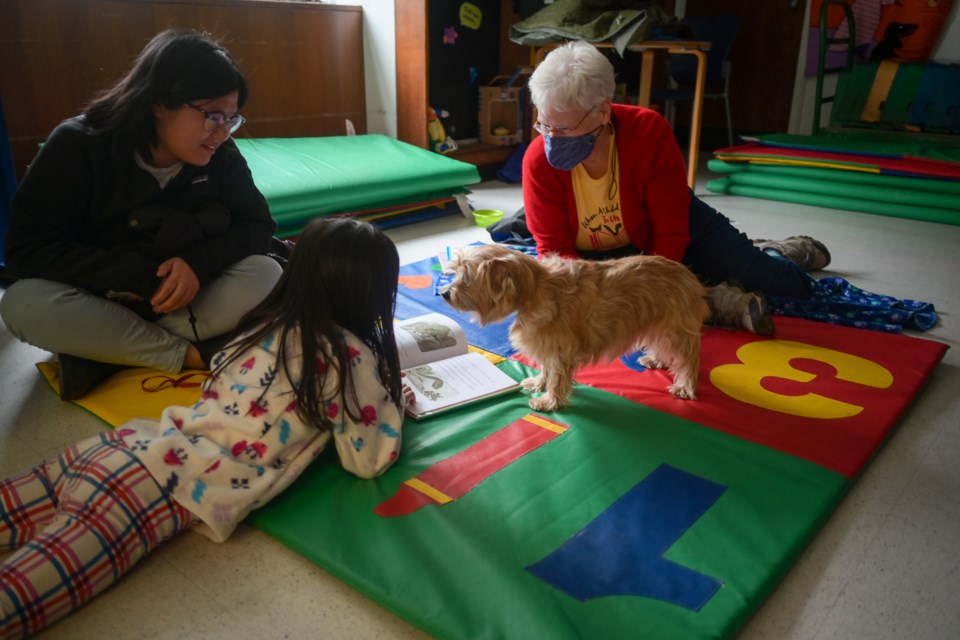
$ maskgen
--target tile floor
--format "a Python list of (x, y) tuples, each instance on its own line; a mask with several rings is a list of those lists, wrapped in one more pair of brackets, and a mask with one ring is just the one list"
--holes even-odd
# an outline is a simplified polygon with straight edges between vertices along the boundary
[[(960, 227), (713, 194), (703, 189), (708, 173), (702, 171), (697, 191), (754, 237), (778, 238), (796, 234), (809, 234), (825, 242), (834, 254), (830, 271), (872, 291), (934, 302), (942, 315), (941, 324), (925, 335), (952, 346), (900, 426), (774, 592), (738, 636), (742, 640), (912, 639), (935, 640), (960, 637), (960, 351)], [(424, 634), (260, 532), (243, 525), (231, 540), (220, 546), (192, 533), (171, 541), (107, 593), (39, 636), (45, 640), (129, 639), (348, 638), (352, 640), (426, 638)], [(74, 405), (60, 402), (33, 365), (52, 355), (20, 343), (0, 327), (0, 474), (6, 476), (59, 451), (62, 446), (104, 428), (100, 421)], [(404, 263), (432, 256), (440, 246), (489, 239), (484, 231), (463, 218), (453, 216), (391, 230)], [(519, 187), (485, 182), (469, 197), (475, 208), (499, 208), (509, 213), (521, 206)]]

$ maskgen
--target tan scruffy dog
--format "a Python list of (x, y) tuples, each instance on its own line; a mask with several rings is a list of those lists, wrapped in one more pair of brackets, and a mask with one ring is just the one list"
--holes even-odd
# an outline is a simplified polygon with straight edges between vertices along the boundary
[(601, 262), (563, 259), (553, 255), (541, 260), (498, 244), (464, 248), (449, 265), (455, 272), (454, 280), (440, 292), (444, 299), (455, 309), (472, 313), (481, 325), (502, 321), (518, 312), (508, 334), (515, 349), (541, 366), (541, 374), (523, 381), (522, 386), (529, 391), (547, 392), (530, 400), (531, 409), (550, 412), (566, 405), (572, 392), (573, 374), (584, 364), (610, 360), (641, 348), (646, 352), (638, 361), (646, 368), (666, 368), (673, 374), (674, 384), (667, 389), (680, 399), (695, 399), (699, 363), (701, 328), (710, 311), (705, 300), (707, 292), (694, 275), (680, 263), (657, 256), (636, 256)]
[(710, 312), (706, 302), (707, 291), (684, 265), (658, 256), (637, 256), (599, 262), (548, 257), (541, 260), (501, 245), (485, 245), (462, 250), (449, 265), (457, 275), (440, 294), (456, 310), (472, 312), (481, 325), (505, 320), (516, 310), (517, 316), (510, 328), (510, 341), (517, 350), (540, 365), (540, 374), (521, 383), (529, 391), (547, 391), (542, 396), (530, 399), (530, 407), (538, 411), (553, 411), (566, 405), (573, 390), (573, 374), (584, 365), (613, 359), (623, 354), (643, 348), (645, 355), (638, 362), (649, 369), (669, 369), (675, 381), (667, 389), (680, 399), (695, 399), (700, 358), (700, 332)]

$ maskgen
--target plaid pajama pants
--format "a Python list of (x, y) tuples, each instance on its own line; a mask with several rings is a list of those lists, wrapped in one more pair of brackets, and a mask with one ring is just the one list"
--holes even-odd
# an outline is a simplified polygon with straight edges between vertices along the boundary
[(28, 637), (76, 609), (122, 577), (132, 566), (160, 543), (194, 524), (193, 516), (167, 496), (139, 460), (128, 449), (115, 430), (75, 443), (58, 457), (17, 476), (0, 482), (0, 553), (16, 549), (0, 566), (0, 639)]

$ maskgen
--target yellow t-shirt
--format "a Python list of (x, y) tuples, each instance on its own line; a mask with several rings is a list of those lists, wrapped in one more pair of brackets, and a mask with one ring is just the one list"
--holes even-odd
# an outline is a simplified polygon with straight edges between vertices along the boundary
[(615, 135), (611, 130), (608, 171), (599, 178), (595, 179), (590, 176), (582, 164), (578, 164), (571, 172), (572, 181), (579, 222), (575, 244), (576, 250), (599, 251), (621, 248), (631, 243), (623, 224), (618, 187), (618, 163)]

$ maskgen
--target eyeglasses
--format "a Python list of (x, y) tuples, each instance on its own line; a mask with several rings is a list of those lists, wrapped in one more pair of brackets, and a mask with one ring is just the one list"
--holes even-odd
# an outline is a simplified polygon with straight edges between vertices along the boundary
[(237, 113), (229, 117), (222, 112), (218, 111), (209, 112), (200, 107), (190, 103), (183, 103), (187, 106), (201, 113), (205, 119), (205, 130), (210, 131), (214, 131), (226, 126), (229, 134), (231, 135), (237, 131), (244, 123), (245, 119), (241, 114)]
[(582, 122), (598, 107), (594, 106), (586, 112), (582, 118), (572, 127), (553, 127), (543, 124), (538, 121), (533, 124), (535, 130), (542, 135), (559, 136), (566, 136), (578, 129)]

